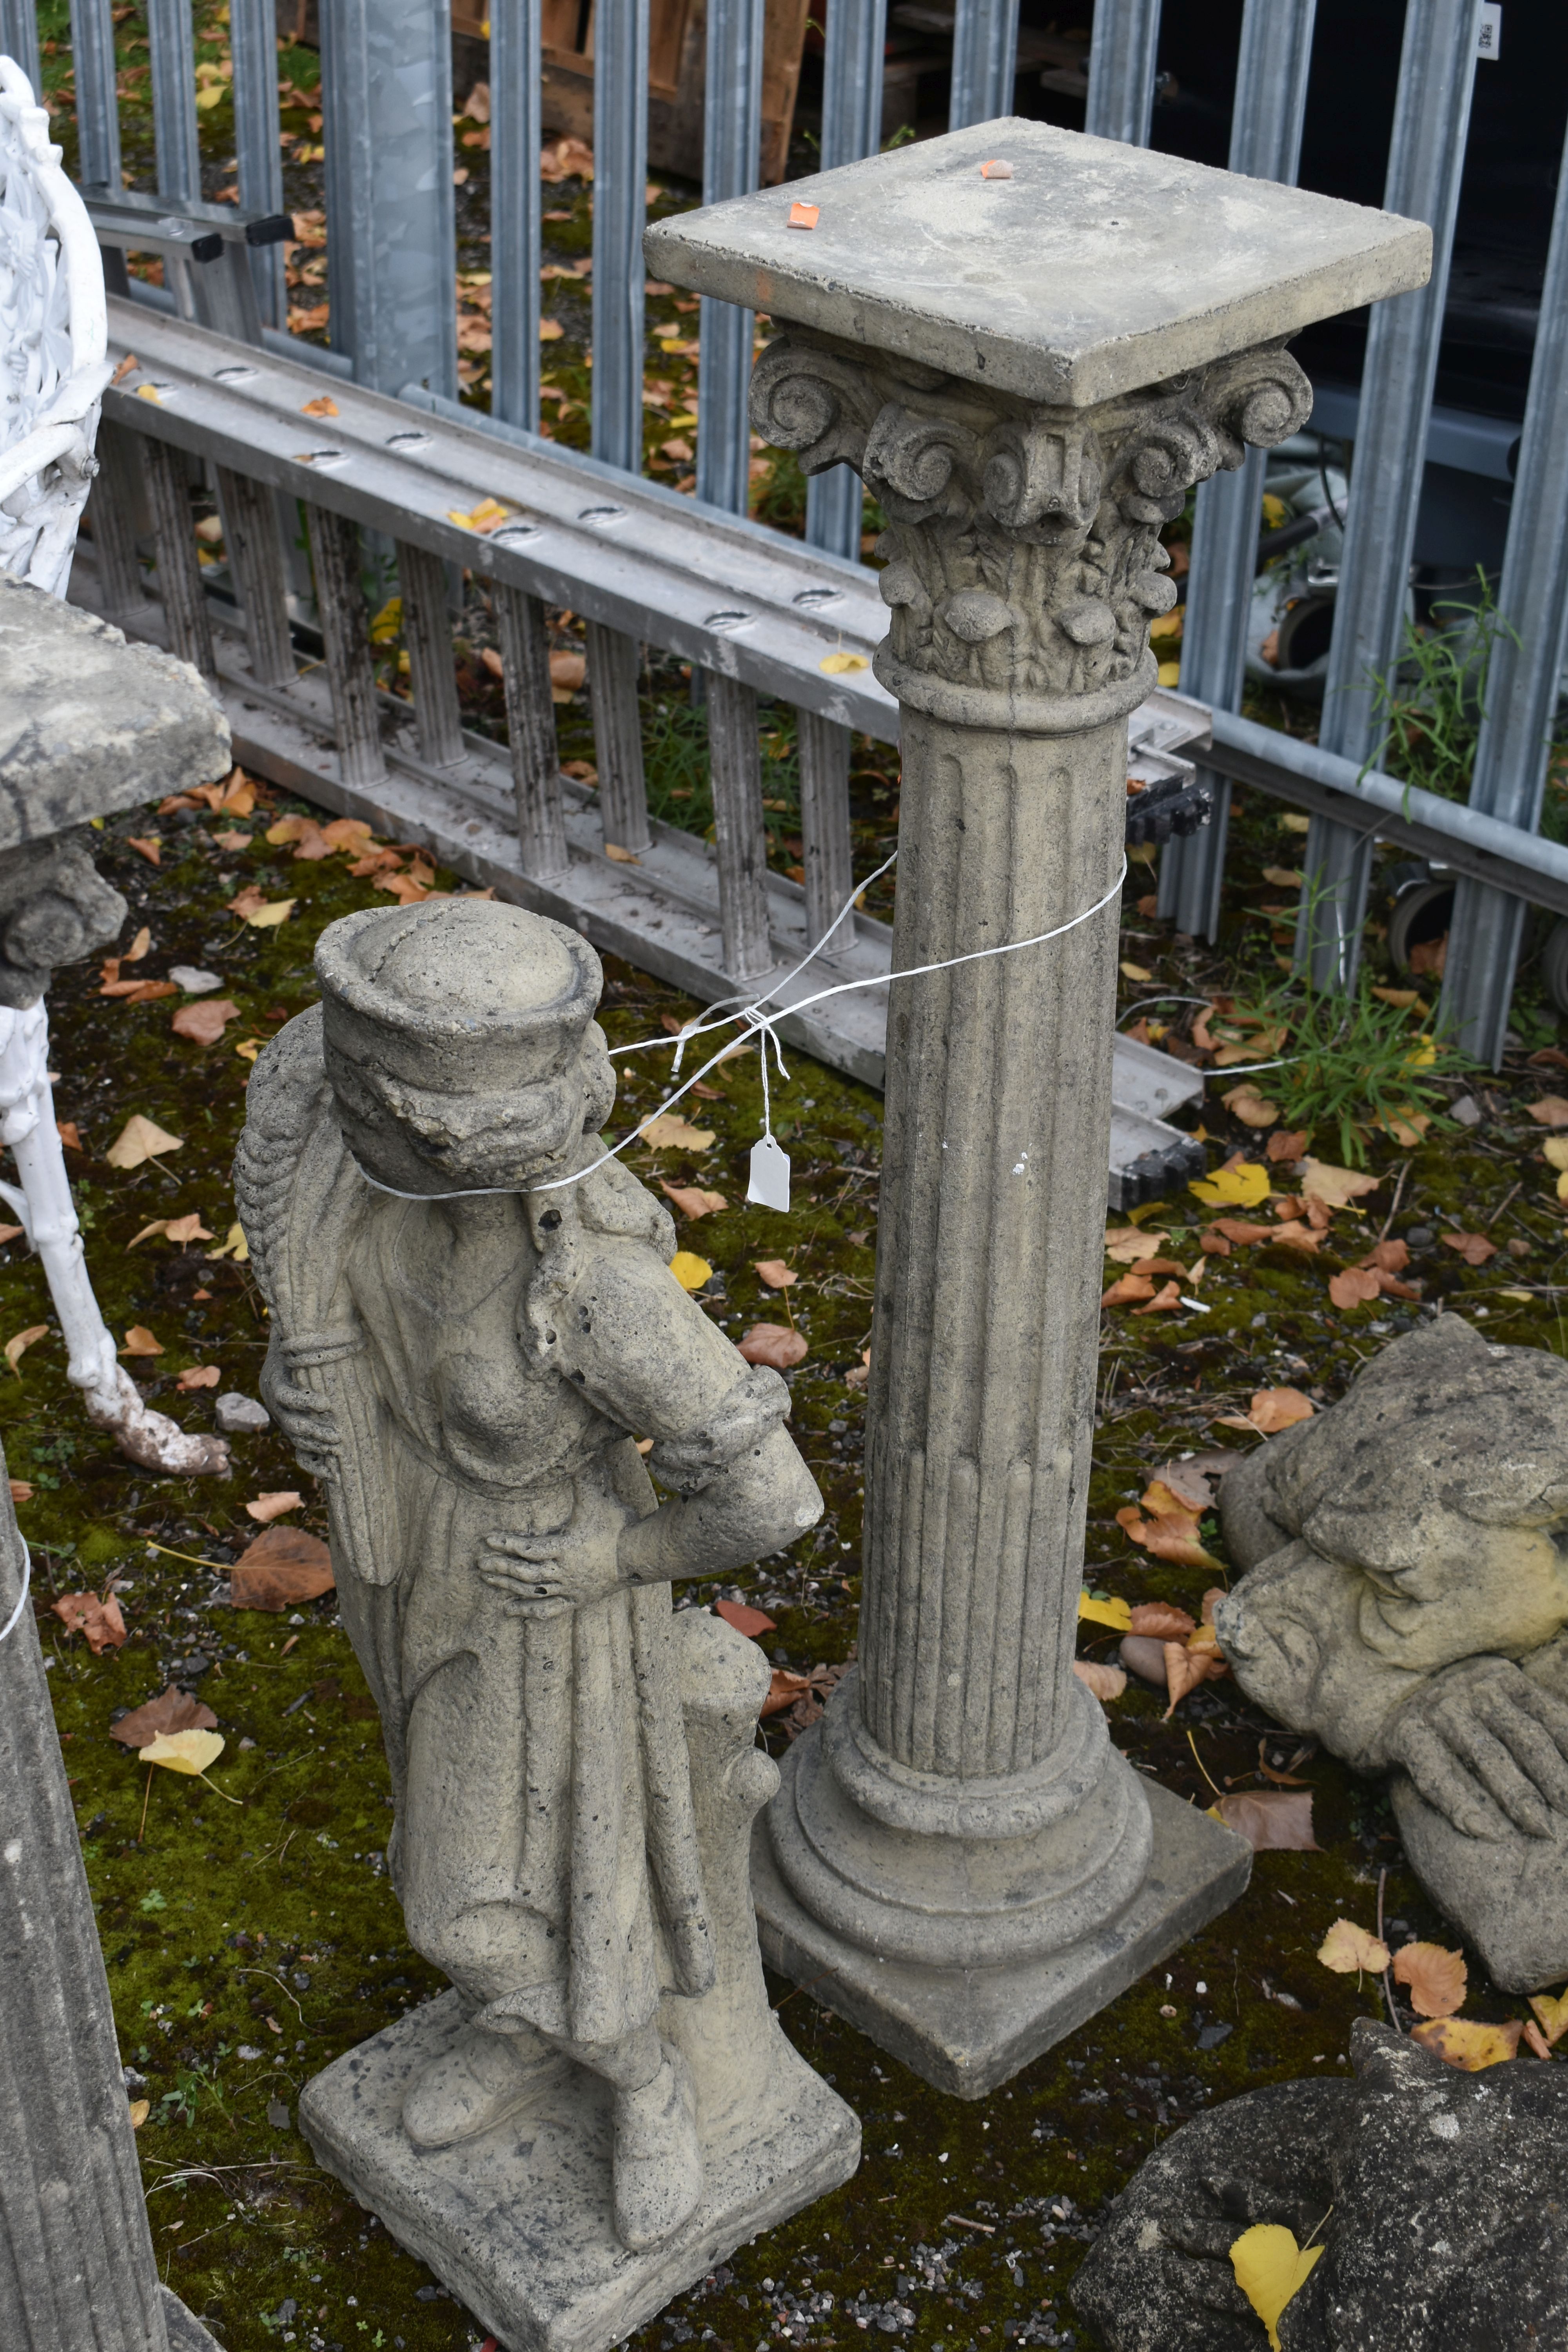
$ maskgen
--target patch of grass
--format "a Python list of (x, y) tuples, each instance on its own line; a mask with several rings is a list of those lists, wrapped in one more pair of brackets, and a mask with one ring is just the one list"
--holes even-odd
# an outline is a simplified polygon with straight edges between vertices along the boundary
[(1279, 1104), (1283, 1123), (1290, 1129), (1329, 1131), (1344, 1164), (1359, 1167), (1365, 1162), (1367, 1131), (1375, 1129), (1404, 1140), (1427, 1128), (1452, 1130), (1444, 1085), (1475, 1066), (1453, 1044), (1412, 1028), (1411, 1016), (1418, 1009), (1386, 1004), (1373, 995), (1373, 975), (1363, 969), (1353, 992), (1315, 990), (1302, 976), (1262, 992), (1242, 1009), (1279, 1040), (1283, 1050), (1279, 1067), (1258, 1072), (1259, 1087)]

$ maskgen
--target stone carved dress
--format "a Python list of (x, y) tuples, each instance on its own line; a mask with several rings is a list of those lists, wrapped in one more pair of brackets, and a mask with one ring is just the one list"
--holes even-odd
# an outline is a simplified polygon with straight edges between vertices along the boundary
[(754, 1372), (668, 1272), (674, 1234), (668, 1213), (618, 1166), (557, 1191), (505, 1199), (517, 1243), (485, 1297), (465, 1297), (442, 1281), (430, 1237), (440, 1209), (375, 1191), (345, 1150), (322, 1069), (318, 1010), (297, 1018), (257, 1066), (236, 1189), (253, 1260), (273, 1317), (270, 1364), (331, 1403), (339, 1444), (318, 1464), (327, 1487), (340, 1610), (381, 1712), (398, 1815), (389, 1856), (411, 1939), (499, 2027), (533, 2027), (583, 2044), (611, 2042), (651, 2019), (662, 1989), (698, 1995), (713, 1983), (711, 1935), (698, 1864), (688, 1760), (671, 1643), (669, 1584), (622, 1585), (599, 1601), (520, 1605), (476, 1572), (487, 1536), (617, 1528), (657, 1506), (632, 1431), (651, 1436), (664, 1483), (689, 1490), (784, 1418), (788, 1394), (775, 1375)]

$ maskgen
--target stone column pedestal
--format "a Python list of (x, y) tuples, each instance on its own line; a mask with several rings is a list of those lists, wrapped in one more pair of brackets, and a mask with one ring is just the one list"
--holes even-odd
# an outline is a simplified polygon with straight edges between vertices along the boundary
[[(1159, 536), (1195, 484), (1305, 424), (1311, 394), (1284, 342), (1307, 321), (1421, 281), (1429, 243), (1418, 224), (1029, 122), (1006, 120), (658, 225), (645, 247), (658, 277), (792, 321), (753, 373), (752, 426), (815, 475), (847, 460), (884, 507), (881, 590), (892, 615), (876, 673), (900, 702), (903, 763), (895, 971), (1066, 934), (894, 986), (889, 994), (884, 1176), (869, 1402), (861, 1664), (796, 1748), (753, 1847), (753, 1884), (766, 1956), (943, 2089), (979, 2096), (1114, 1996), (1245, 1887), (1251, 1851), (1230, 1832), (1136, 1775), (1113, 1747), (1104, 1713), (1072, 1673), (1092, 1429), (1129, 717), (1155, 682), (1147, 623), (1176, 602)], [(816, 206), (814, 230), (789, 229), (790, 205)]]

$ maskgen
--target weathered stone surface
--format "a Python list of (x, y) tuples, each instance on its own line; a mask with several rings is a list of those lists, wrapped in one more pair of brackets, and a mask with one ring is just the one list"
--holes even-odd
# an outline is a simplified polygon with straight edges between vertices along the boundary
[(0, 851), (58, 834), (92, 816), (111, 814), (224, 775), (232, 763), (227, 721), (193, 667), (151, 647), (129, 645), (119, 629), (0, 572)]
[[(180, 2304), (159, 2286), (104, 1967), (30, 1599), (0, 1644), (0, 2110), (5, 2115), (4, 2194), (0, 2198), (0, 2345), (37, 2352), (217, 2352)], [(25, 1551), (0, 1466), (0, 1626), (7, 1624), (22, 1590)]]
[[(675, 1243), (668, 1213), (616, 1163), (597, 1168), (616, 1082), (594, 1013), (603, 976), (577, 934), (507, 905), (469, 899), (349, 916), (317, 942), (323, 1004), (289, 1024), (256, 1064), (236, 1196), (273, 1322), (262, 1391), (273, 1415), (327, 1487), (339, 1607), (381, 1711), (398, 1814), (387, 1857), (412, 1943), (453, 1979), (455, 1999), (334, 2066), (305, 2094), (300, 2116), (323, 2158), (511, 2343), (596, 2347), (639, 2321), (730, 2246), (853, 2170), (859, 2143), (853, 2116), (789, 2051), (766, 2003), (745, 1874), (749, 1825), (778, 1778), (753, 1741), (768, 1670), (760, 1652), (704, 1612), (672, 1615), (671, 1581), (745, 1565), (816, 1522), (822, 1502), (784, 1428), (790, 1398), (777, 1373), (750, 1367), (668, 1271)], [(633, 1439), (643, 1434), (667, 1500), (660, 1504)]]
[(271, 1417), (263, 1403), (240, 1392), (230, 1391), (218, 1396), (216, 1406), (216, 1420), (219, 1431), (226, 1435), (257, 1434), (270, 1426)]
[(47, 989), (55, 966), (79, 960), (108, 946), (118, 935), (128, 913), (125, 898), (99, 875), (91, 858), (90, 836), (83, 827), (0, 852), (0, 1004), (18, 1011), (37, 1003)]
[(1495, 1981), (1516, 1990), (1558, 1983), (1568, 1972), (1568, 1364), (1548, 1351), (1494, 1346), (1453, 1314), (1385, 1347), (1337, 1406), (1281, 1433), (1226, 1477), (1219, 1500), (1231, 1556), (1250, 1571), (1216, 1610), (1216, 1631), (1242, 1688), (1290, 1728), (1311, 1733), (1361, 1771), (1394, 1772), (1394, 1802), (1408, 1853), (1432, 1896), (1478, 1947)]
[[(1419, 222), (1016, 117), (994, 121), (660, 222), (647, 230), (643, 250), (659, 278), (1027, 399), (1077, 407), (1131, 392), (1367, 302), (1424, 285), (1430, 271), (1430, 231)], [(815, 229), (787, 226), (794, 203), (818, 207)], [(983, 179), (980, 166), (993, 157), (1011, 163), (1011, 178)]]
[(1073, 2288), (1074, 2303), (1110, 2352), (1257, 2352), (1267, 2333), (1236, 2284), (1228, 2254), (1237, 2239), (1254, 2223), (1281, 2224), (1325, 2251), (1278, 2323), (1281, 2352), (1496, 2352), (1568, 2339), (1568, 2231), (1563, 2180), (1568, 2152), (1568, 2071), (1527, 2058), (1464, 2074), (1386, 2027), (1362, 2019), (1352, 2028), (1353, 2082), (1289, 2083), (1247, 2095), (1184, 2126), (1146, 2163), (1116, 2203)]
[(1300, 427), (1310, 391), (1283, 341), (1309, 320), (1424, 281), (1429, 240), (1423, 226), (1022, 121), (1004, 121), (655, 226), (646, 257), (664, 278), (763, 310), (784, 327), (752, 373), (752, 426), (813, 475), (847, 462), (883, 505), (881, 592), (893, 614), (876, 674), (900, 702), (903, 768), (867, 1485), (860, 1664), (791, 1755), (756, 1879), (769, 1954), (935, 2082), (974, 2096), (1070, 2027), (1245, 1885), (1249, 1855), (1205, 1820), (1157, 1853), (1149, 1797), (1070, 1665), (1083, 1546), (1099, 1328), (1100, 1165), (1108, 1147), (1119, 888), (1125, 871), (1126, 717), (1153, 682), (1148, 622), (1175, 602), (1159, 535), (1195, 484)]

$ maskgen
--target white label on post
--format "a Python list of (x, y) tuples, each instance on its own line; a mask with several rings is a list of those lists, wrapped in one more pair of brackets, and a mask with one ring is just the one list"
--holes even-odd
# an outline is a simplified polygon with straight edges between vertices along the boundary
[(1478, 37), (1478, 58), (1496, 61), (1500, 58), (1503, 12), (1500, 0), (1484, 0), (1480, 11)]
[(786, 1213), (790, 1211), (791, 1162), (787, 1154), (771, 1135), (763, 1137), (753, 1148), (751, 1154), (748, 1201)]

